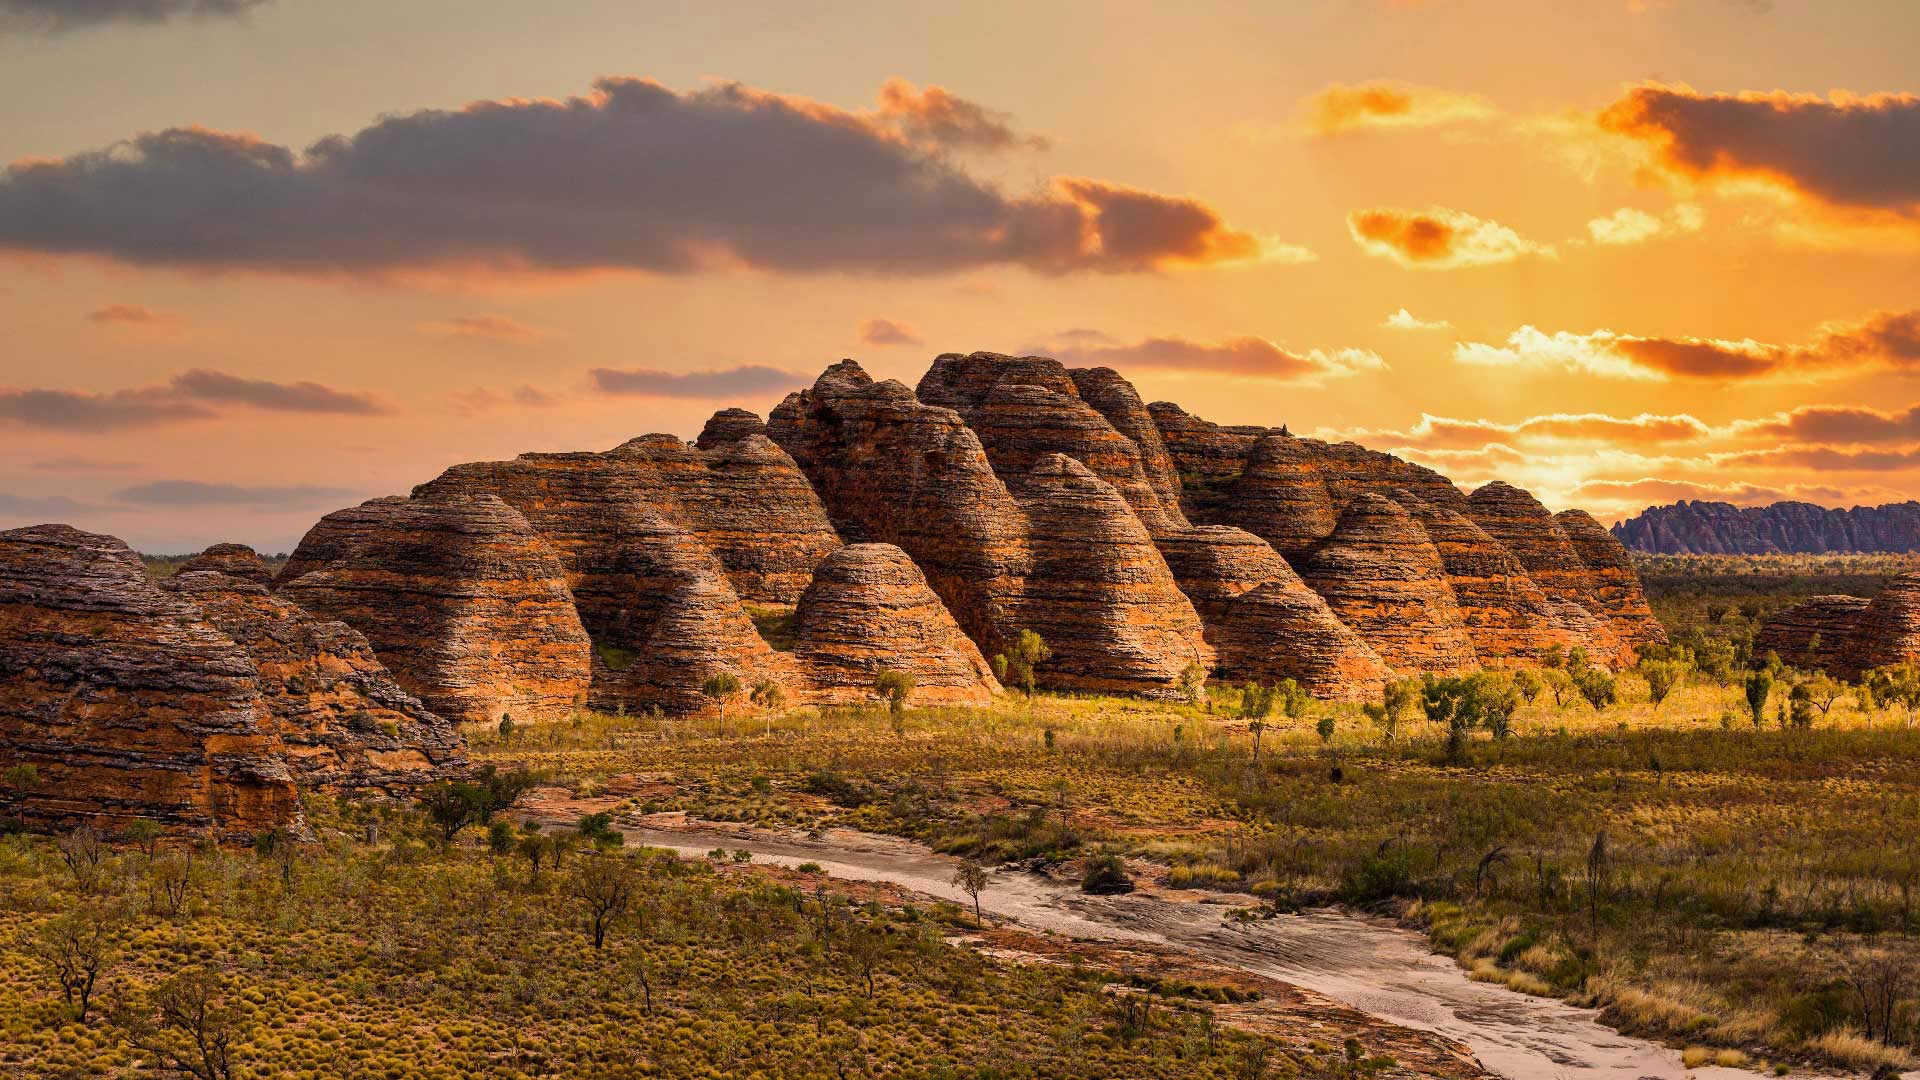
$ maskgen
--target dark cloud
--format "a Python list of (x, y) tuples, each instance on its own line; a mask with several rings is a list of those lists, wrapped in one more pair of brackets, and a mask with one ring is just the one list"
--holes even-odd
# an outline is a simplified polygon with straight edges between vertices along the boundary
[(758, 365), (748, 365), (717, 371), (689, 373), (674, 373), (651, 369), (592, 369), (590, 374), (596, 388), (606, 394), (708, 400), (782, 393), (809, 385), (813, 380), (811, 376)]
[(238, 18), (272, 0), (0, 0), (0, 31), (21, 30), (60, 32), (113, 23), (135, 23), (156, 24), (179, 18)]
[(1146, 369), (1190, 373), (1211, 373), (1298, 383), (1317, 383), (1331, 377), (1344, 377), (1387, 367), (1375, 352), (1354, 348), (1295, 352), (1258, 337), (1243, 337), (1219, 343), (1202, 343), (1174, 337), (1149, 338), (1134, 344), (1119, 344), (1098, 331), (1078, 330), (1062, 336), (1068, 339), (1031, 350), (1076, 366), (1104, 366), (1119, 369)]
[(104, 256), (131, 263), (316, 272), (480, 267), (558, 271), (617, 269), (673, 273), (744, 265), (773, 271), (935, 273), (1011, 263), (1044, 272), (1128, 272), (1259, 257), (1262, 245), (1199, 202), (1082, 178), (1059, 178), (1033, 195), (1013, 196), (922, 148), (871, 116), (728, 84), (681, 94), (648, 80), (609, 77), (583, 98), (476, 102), (464, 108), (391, 115), (354, 134), (325, 138), (302, 153), (252, 137), (185, 127), (138, 135), (124, 143), (62, 159), (22, 161), (0, 173), (0, 249)]
[(170, 385), (185, 396), (204, 402), (246, 405), (267, 410), (352, 415), (374, 415), (385, 411), (369, 396), (362, 393), (341, 391), (308, 381), (285, 383), (247, 379), (215, 371), (196, 369), (175, 377)]
[(100, 394), (64, 390), (0, 388), (0, 420), (38, 429), (90, 433), (138, 429), (214, 416), (216, 412), (202, 404), (185, 398), (169, 387), (151, 387)]
[(1601, 128), (1649, 143), (1661, 167), (1692, 179), (1760, 179), (1792, 190), (1809, 199), (1832, 206), (1920, 215), (1920, 95), (1896, 94), (1818, 96), (1772, 92), (1702, 94), (1688, 87), (1651, 84), (1634, 87), (1599, 115)]
[(0, 518), (17, 520), (29, 518), (44, 519), (92, 509), (88, 505), (63, 496), (25, 496), (0, 493)]
[(938, 86), (930, 86), (921, 91), (903, 79), (891, 79), (881, 87), (881, 116), (893, 121), (910, 137), (938, 146), (964, 150), (1000, 151), (1017, 148), (1046, 149), (1049, 143), (1043, 137), (1019, 135), (1010, 125), (1008, 115), (959, 97)]
[(92, 433), (138, 429), (173, 423), (219, 416), (215, 406), (236, 405), (266, 410), (347, 415), (373, 415), (387, 411), (366, 394), (336, 390), (313, 382), (280, 383), (248, 379), (216, 371), (195, 368), (162, 385), (99, 393), (52, 389), (0, 388), (0, 421), (37, 429)]
[(160, 481), (121, 489), (113, 495), (117, 501), (147, 506), (226, 506), (287, 507), (336, 502), (354, 497), (356, 493), (349, 489), (306, 485), (284, 486), (250, 486), (192, 481)]
[(1823, 472), (1872, 472), (1904, 470), (1920, 464), (1920, 450), (1885, 451), (1881, 450), (1852, 450), (1821, 446), (1790, 447), (1725, 455), (1717, 459), (1717, 464), (1759, 467), (1794, 467)]
[(863, 344), (878, 346), (919, 345), (921, 340), (909, 325), (882, 318), (862, 320), (858, 328), (859, 339)]

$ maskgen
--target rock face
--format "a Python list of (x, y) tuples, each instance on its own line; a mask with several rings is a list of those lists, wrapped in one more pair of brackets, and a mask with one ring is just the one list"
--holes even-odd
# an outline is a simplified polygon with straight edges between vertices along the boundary
[(1630, 647), (1666, 643), (1667, 635), (1652, 611), (1627, 552), (1618, 540), (1584, 510), (1567, 510), (1554, 515), (1554, 519), (1589, 572), (1587, 588), (1594, 614), (1610, 620), (1615, 631)]
[(1402, 673), (1460, 674), (1477, 668), (1477, 655), (1465, 628), (1465, 617), (1450, 587), (1442, 559), (1420, 525), (1404, 507), (1385, 496), (1367, 493), (1357, 496), (1343, 512), (1332, 536), (1306, 559), (1302, 575), (1341, 620), (1360, 634), (1388, 666)]
[(281, 573), (280, 592), (310, 612), (345, 623), (362, 634), (399, 684), (449, 721), (495, 723), (506, 713), (523, 722), (559, 719), (587, 701), (590, 649), (558, 558), (518, 512), (494, 496), (429, 494), (414, 498), (386, 497), (328, 515), (307, 534)]
[(914, 685), (907, 701), (916, 705), (985, 705), (1000, 688), (986, 660), (962, 631), (905, 552), (890, 544), (854, 544), (838, 549), (820, 564), (795, 610), (795, 657), (804, 670), (810, 700), (823, 704), (846, 704), (873, 700), (875, 675), (883, 668), (911, 675)]
[[(1083, 462), (1057, 455), (1041, 444), (1001, 445), (997, 463), (956, 410), (924, 403), (898, 381), (874, 383), (856, 363), (845, 361), (828, 369), (810, 390), (790, 395), (769, 417), (769, 432), (812, 479), (842, 535), (851, 540), (887, 542), (906, 550), (982, 653), (997, 652), (1022, 629), (1033, 629), (1049, 642), (1055, 656), (1039, 673), (1045, 686), (1168, 695), (1185, 665), (1213, 661), (1198, 619), (1124, 496)], [(990, 364), (948, 364), (931, 386), (938, 397), (965, 403), (978, 399), (1002, 420), (1073, 391), (1063, 369), (1049, 361), (1033, 374), (1048, 386), (983, 384), (999, 370)], [(1087, 434), (1087, 414), (1049, 421), (1057, 438), (1062, 427)]]
[(1920, 551), (1920, 502), (1914, 501), (1848, 509), (1830, 509), (1803, 502), (1780, 502), (1761, 507), (1737, 507), (1726, 502), (1684, 501), (1646, 509), (1639, 515), (1614, 527), (1613, 533), (1626, 547), (1636, 551), (1669, 554), (1740, 554), (1904, 552)]
[(35, 766), (39, 783), (23, 790), (0, 780), (0, 814), (49, 828), (85, 822), (112, 832), (141, 817), (226, 838), (241, 838), (298, 821), (294, 782), (274, 722), (261, 699), (257, 669), (244, 651), (185, 600), (150, 583), (137, 556), (118, 540), (54, 524), (0, 533), (0, 761)]
[(180, 566), (178, 573), (183, 574), (198, 571), (212, 571), (222, 573), (266, 587), (270, 587), (274, 576), (272, 571), (251, 547), (240, 544), (224, 543), (212, 546)]
[(1850, 677), (1875, 667), (1920, 662), (1920, 574), (1909, 573), (1895, 578), (1878, 592), (1861, 615), (1855, 639), (1846, 646), (1848, 662), (1843, 663), (1843, 673)]
[(255, 666), (263, 706), (276, 722), (286, 761), (300, 785), (334, 789), (369, 790), (395, 795), (465, 769), (465, 743), (449, 724), (395, 682), (363, 636), (342, 622), (314, 617), (292, 602), (270, 595), (260, 583), (215, 571), (187, 569), (162, 586), (196, 606), (210, 623), (240, 646)]
[(1872, 602), (1865, 598), (1840, 594), (1830, 594), (1815, 597), (1776, 612), (1761, 626), (1754, 639), (1753, 648), (1758, 655), (1772, 650), (1789, 664), (1800, 667), (1819, 667), (1853, 679), (1862, 670), (1858, 653), (1865, 617)]
[(1612, 620), (1600, 609), (1594, 595), (1596, 579), (1552, 515), (1531, 494), (1497, 480), (1476, 490), (1468, 499), (1467, 516), (1510, 551), (1559, 610), (1564, 627), (1575, 630), (1583, 624), (1592, 625), (1585, 644), (1596, 661), (1618, 666), (1632, 662), (1632, 645)]
[(1582, 643), (1591, 635), (1594, 622), (1590, 617), (1579, 624), (1586, 628), (1580, 635), (1570, 632), (1562, 615), (1511, 552), (1460, 512), (1433, 504), (1401, 488), (1391, 498), (1410, 511), (1436, 549), (1462, 615), (1463, 627), (1481, 664), (1491, 667), (1515, 667), (1537, 662), (1548, 648), (1557, 645), (1566, 650)]
[(665, 436), (646, 436), (607, 453), (527, 454), (511, 461), (458, 465), (415, 491), (418, 497), (486, 494), (517, 508), (557, 558), (581, 624), (593, 641), (591, 704), (600, 709), (695, 711), (715, 707), (700, 691), (708, 678), (727, 673), (749, 687), (767, 680), (797, 692), (790, 658), (776, 654), (758, 633), (719, 553), (701, 538), (698, 527), (733, 546), (739, 579), (751, 580), (796, 600), (814, 564), (795, 552), (793, 533), (770, 529), (763, 560), (755, 550), (746, 522), (762, 514), (749, 490), (735, 488), (732, 495), (747, 505), (730, 509), (714, 499), (698, 498), (695, 511), (682, 508), (680, 495), (704, 482), (710, 461), (765, 463), (789, 460), (757, 434), (701, 453)]

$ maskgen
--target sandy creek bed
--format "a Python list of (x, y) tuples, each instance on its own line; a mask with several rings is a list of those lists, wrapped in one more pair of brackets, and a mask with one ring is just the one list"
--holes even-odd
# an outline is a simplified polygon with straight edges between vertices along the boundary
[[(1139, 893), (1113, 897), (1085, 897), (1070, 885), (1041, 875), (998, 870), (980, 900), (985, 912), (1029, 930), (1079, 938), (1154, 943), (1316, 992), (1394, 1024), (1437, 1033), (1467, 1046), (1490, 1072), (1517, 1080), (1683, 1078), (1702, 1080), (1752, 1080), (1757, 1074), (1748, 1070), (1682, 1067), (1679, 1051), (1617, 1032), (1598, 1023), (1592, 1011), (1470, 980), (1454, 963), (1429, 951), (1423, 938), (1388, 922), (1334, 910), (1246, 922), (1226, 918), (1227, 906)], [(790, 866), (813, 861), (833, 877), (889, 884), (935, 897), (967, 903), (967, 898), (949, 882), (957, 861), (901, 839), (836, 828), (818, 838), (719, 823), (685, 824), (663, 820), (660, 825), (624, 828), (629, 842), (700, 856), (717, 847), (750, 851), (760, 861)]]

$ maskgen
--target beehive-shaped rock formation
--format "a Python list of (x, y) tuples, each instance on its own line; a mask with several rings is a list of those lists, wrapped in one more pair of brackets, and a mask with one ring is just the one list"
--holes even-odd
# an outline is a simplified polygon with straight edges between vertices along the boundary
[(558, 558), (518, 512), (492, 495), (428, 495), (415, 498), (386, 497), (328, 515), (307, 534), (281, 574), (280, 592), (310, 612), (346, 623), (363, 635), (398, 683), (450, 721), (496, 723), (507, 713), (524, 722), (562, 718), (587, 700), (590, 649)]
[(1497, 480), (1478, 489), (1469, 496), (1467, 516), (1511, 552), (1560, 611), (1562, 625), (1570, 630), (1581, 624), (1592, 626), (1585, 645), (1596, 662), (1619, 667), (1633, 660), (1633, 646), (1627, 642), (1593, 597), (1594, 577), (1554, 518), (1530, 493)]
[(1860, 618), (1857, 632), (1846, 648), (1845, 675), (1852, 677), (1876, 667), (1920, 662), (1920, 574), (1911, 573), (1898, 576), (1877, 592)]
[(196, 606), (213, 625), (239, 645), (256, 667), (263, 706), (276, 722), (287, 762), (301, 785), (398, 794), (465, 769), (465, 743), (449, 724), (395, 682), (362, 635), (340, 621), (318, 618), (252, 581), (216, 571), (190, 570), (177, 574), (163, 586)]
[[(1461, 513), (1431, 503), (1410, 492), (1400, 489), (1392, 497), (1413, 514), (1439, 553), (1451, 588), (1462, 612), (1464, 626), (1482, 665), (1511, 668), (1537, 662), (1553, 645), (1565, 650), (1585, 643), (1586, 636), (1573, 634), (1563, 621), (1562, 610), (1553, 605), (1514, 555)], [(1575, 618), (1590, 634), (1595, 620)]]
[(177, 573), (182, 574), (198, 571), (210, 571), (219, 572), (270, 588), (274, 575), (272, 571), (251, 547), (242, 544), (222, 543), (210, 547), (182, 564)]
[(1389, 666), (1402, 673), (1432, 672), (1449, 675), (1475, 669), (1478, 660), (1439, 554), (1408, 510), (1384, 496), (1368, 493), (1357, 496), (1343, 513), (1333, 535), (1307, 558), (1301, 574), (1343, 622), (1356, 630)]
[(1554, 514), (1554, 519), (1588, 571), (1587, 592), (1595, 613), (1608, 619), (1621, 639), (1632, 647), (1667, 642), (1666, 633), (1651, 609), (1625, 547), (1587, 512), (1575, 509)]
[(1756, 654), (1775, 653), (1787, 663), (1796, 667), (1825, 669), (1850, 678), (1858, 677), (1860, 658), (1858, 654), (1864, 620), (1872, 602), (1866, 598), (1841, 594), (1830, 594), (1813, 597), (1776, 612), (1767, 619), (1755, 635), (1753, 647)]
[(840, 548), (821, 563), (795, 611), (795, 658), (804, 671), (810, 700), (827, 705), (872, 701), (876, 676), (882, 668), (902, 672), (914, 680), (908, 702), (915, 705), (981, 705), (989, 703), (999, 686), (985, 658), (960, 628), (905, 552), (890, 544), (855, 544)]
[(262, 703), (255, 665), (232, 639), (207, 622), (197, 607), (152, 585), (136, 555), (120, 541), (58, 524), (0, 532), (0, 762), (34, 767), (37, 783), (0, 780), (0, 814), (46, 828), (88, 823), (112, 833), (141, 817), (226, 838), (240, 838), (298, 822), (294, 783), (272, 717)]

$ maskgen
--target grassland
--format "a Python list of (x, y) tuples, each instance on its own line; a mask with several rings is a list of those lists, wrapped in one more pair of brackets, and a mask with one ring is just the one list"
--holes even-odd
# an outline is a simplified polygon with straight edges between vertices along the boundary
[(1623, 673), (1616, 705), (1555, 704), (1548, 693), (1518, 711), (1511, 737), (1475, 736), (1464, 761), (1451, 758), (1443, 726), (1411, 719), (1391, 742), (1356, 707), (1317, 704), (1301, 717), (1268, 719), (1257, 763), (1248, 725), (1232, 718), (1239, 692), (1217, 688), (1208, 707), (1046, 696), (985, 711), (914, 710), (899, 725), (881, 709), (713, 722), (588, 716), (502, 744), (487, 731), (472, 731), (479, 757), (526, 764), (579, 793), (603, 795), (622, 814), (664, 813), (817, 831), (838, 825), (895, 834), (989, 861), (1057, 863), (1113, 852), (1168, 884), (1246, 892), (1282, 909), (1331, 902), (1389, 910), (1417, 923), (1478, 978), (1602, 1007), (1617, 1026), (1728, 1059), (1873, 1067), (1910, 1061), (1920, 1001), (1920, 736), (1903, 714), (1874, 710), (1845, 695), (1805, 730), (1751, 722), (1741, 687), (1695, 673), (1656, 707), (1639, 675)]

